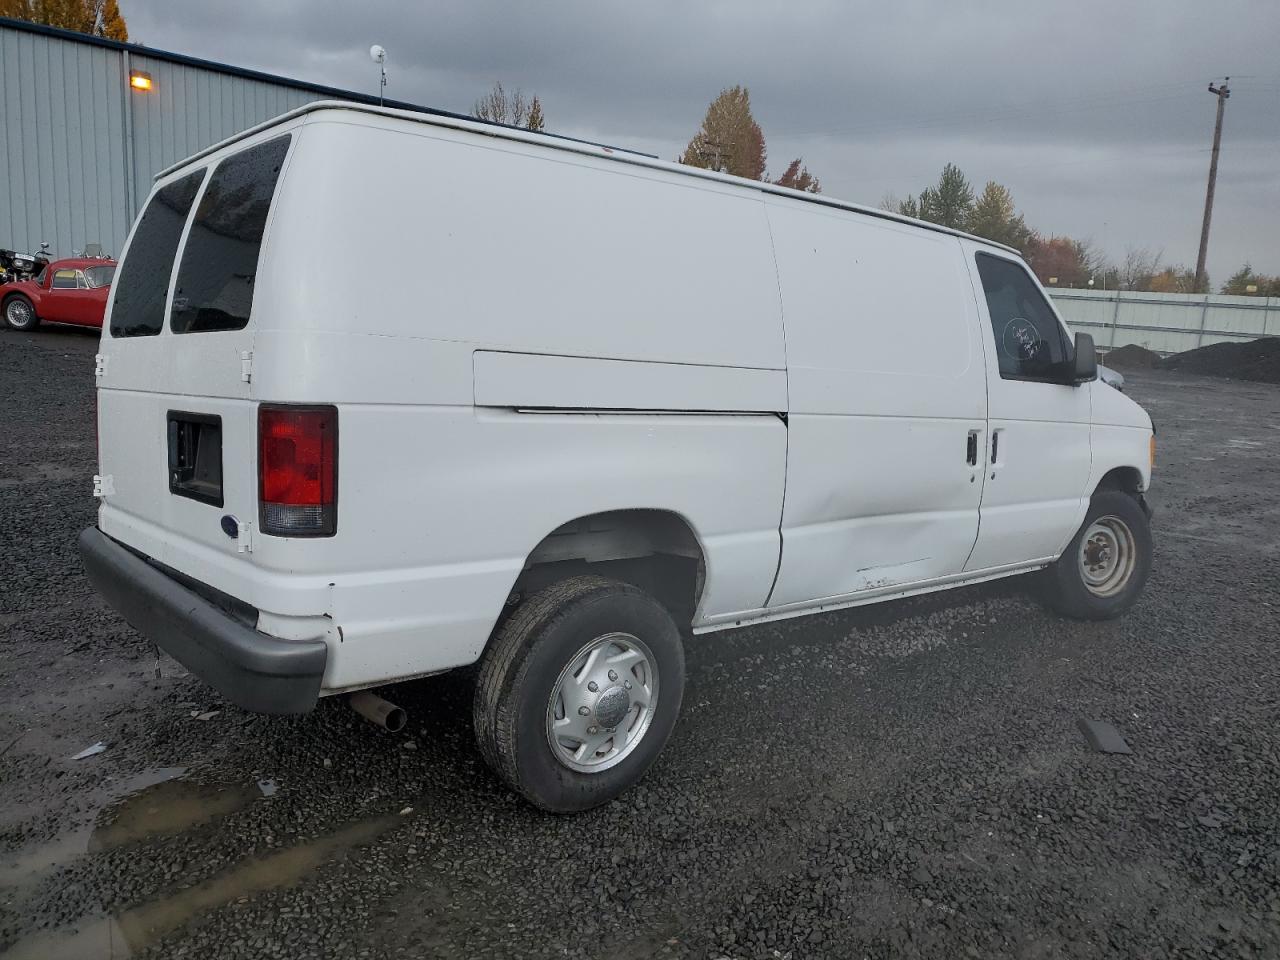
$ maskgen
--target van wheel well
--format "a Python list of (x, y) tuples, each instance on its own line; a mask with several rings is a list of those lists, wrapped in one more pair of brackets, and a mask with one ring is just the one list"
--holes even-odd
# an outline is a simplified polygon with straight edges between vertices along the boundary
[(1142, 493), (1141, 475), (1137, 468), (1131, 467), (1118, 467), (1112, 469), (1102, 477), (1097, 486), (1096, 491), (1107, 490), (1118, 490), (1136, 497)]
[(529, 555), (505, 607), (502, 619), (514, 611), (521, 601), (553, 583), (575, 576), (593, 574), (635, 585), (662, 602), (682, 629), (692, 623), (705, 581), (705, 559), (696, 535), (685, 519), (670, 511), (638, 509), (600, 513), (572, 520), (548, 534)]

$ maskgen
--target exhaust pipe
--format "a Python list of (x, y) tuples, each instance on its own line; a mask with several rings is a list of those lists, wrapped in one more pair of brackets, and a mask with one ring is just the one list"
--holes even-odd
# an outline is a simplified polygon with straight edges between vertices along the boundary
[(404, 710), (368, 690), (350, 694), (347, 699), (350, 706), (365, 719), (393, 733), (397, 733), (404, 729), (407, 723), (407, 715)]

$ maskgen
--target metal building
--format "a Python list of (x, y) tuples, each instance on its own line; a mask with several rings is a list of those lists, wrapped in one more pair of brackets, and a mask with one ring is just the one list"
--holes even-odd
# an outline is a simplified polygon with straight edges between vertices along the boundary
[[(376, 97), (265, 74), (185, 56), (0, 17), (0, 247), (29, 251), (48, 241), (54, 256), (70, 256), (90, 243), (100, 243), (104, 252), (118, 256), (134, 217), (149, 191), (154, 173), (249, 126), (316, 99), (342, 99), (376, 104)], [(424, 111), (416, 105), (387, 101), (388, 105)]]

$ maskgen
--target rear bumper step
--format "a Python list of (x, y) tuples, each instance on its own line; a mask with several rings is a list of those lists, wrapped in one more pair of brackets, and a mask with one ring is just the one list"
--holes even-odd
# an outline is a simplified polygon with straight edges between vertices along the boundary
[(79, 550), (92, 584), (133, 627), (236, 705), (250, 711), (272, 714), (296, 714), (311, 711), (317, 700), (327, 658), (327, 647), (323, 640), (294, 641), (271, 637), (243, 624), (206, 599), (153, 566), (93, 526), (79, 536)]

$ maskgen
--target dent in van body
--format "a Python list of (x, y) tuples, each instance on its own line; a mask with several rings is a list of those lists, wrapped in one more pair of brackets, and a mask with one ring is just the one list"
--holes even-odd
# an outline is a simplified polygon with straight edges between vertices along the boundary
[(770, 197), (767, 201), (785, 318), (789, 396), (789, 451), (781, 569), (768, 606), (775, 607), (855, 594), (897, 583), (926, 581), (960, 572), (974, 544), (982, 489), (981, 469), (965, 459), (969, 435), (986, 429), (985, 373), (977, 319), (957, 239), (825, 208)]

